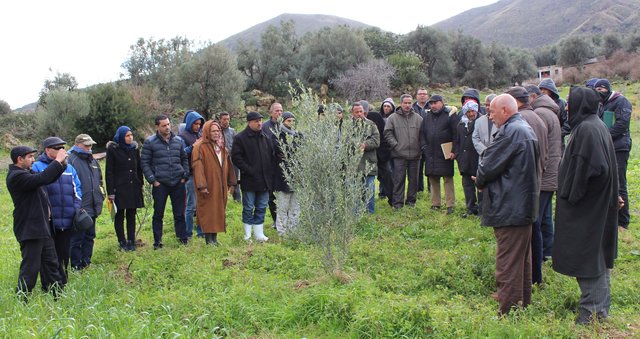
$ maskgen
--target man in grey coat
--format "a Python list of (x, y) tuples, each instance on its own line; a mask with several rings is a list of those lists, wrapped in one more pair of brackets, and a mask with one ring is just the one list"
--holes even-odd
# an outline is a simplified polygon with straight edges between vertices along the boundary
[[(420, 132), (423, 119), (412, 109), (412, 97), (408, 94), (403, 94), (400, 98), (401, 104), (400, 109), (389, 116), (384, 129), (384, 137), (390, 147), (394, 170), (393, 173), (393, 193), (392, 204), (395, 210), (402, 208), (405, 204), (414, 207), (416, 202), (416, 196), (418, 187), (419, 163), (421, 155), (420, 138)], [(405, 202), (405, 180), (408, 179), (407, 197)]]

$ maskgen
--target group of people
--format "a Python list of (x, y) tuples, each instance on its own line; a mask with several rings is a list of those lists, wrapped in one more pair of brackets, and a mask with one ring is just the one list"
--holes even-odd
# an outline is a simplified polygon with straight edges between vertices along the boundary
[[(398, 108), (391, 97), (384, 100), (377, 113), (365, 99), (351, 104), (351, 118), (363, 132), (357, 145), (363, 181), (369, 192), (366, 200), (368, 213), (375, 213), (375, 177), (379, 179), (379, 197), (387, 200), (394, 210), (415, 206), (417, 194), (427, 176), (433, 211), (442, 209), (441, 180), (444, 184), (446, 215), (455, 212), (454, 161), (458, 163), (465, 199), (464, 217), (480, 215), (482, 225), (493, 227), (497, 243), (496, 266), (497, 292), (492, 296), (500, 303), (500, 314), (507, 314), (512, 307), (529, 305), (532, 285), (542, 283), (542, 262), (552, 258), (555, 271), (577, 277), (582, 293), (579, 322), (589, 322), (592, 315), (606, 318), (609, 306), (609, 270), (614, 264), (618, 228), (629, 227), (626, 169), (631, 143), (629, 128), (631, 105), (621, 94), (611, 90), (608, 79), (591, 79), (586, 86), (572, 88), (567, 105), (551, 79), (543, 79), (538, 85), (516, 86), (499, 95), (491, 94), (481, 103), (479, 91), (471, 88), (462, 93), (460, 111), (446, 104), (442, 95), (429, 95), (426, 88), (418, 88), (415, 102), (410, 94), (402, 94)], [(139, 148), (129, 127), (121, 126), (107, 145), (106, 166), (106, 196), (115, 208), (114, 226), (121, 250), (136, 250), (136, 210), (144, 206), (142, 189), (144, 179), (153, 187), (153, 249), (162, 249), (163, 219), (167, 199), (171, 198), (175, 235), (185, 245), (195, 232), (209, 244), (218, 245), (217, 234), (226, 231), (226, 207), (229, 195), (241, 202), (245, 240), (269, 241), (263, 230), (267, 206), (279, 235), (297, 226), (301, 210), (288, 178), (287, 156), (302, 136), (295, 128), (295, 116), (276, 102), (271, 105), (267, 122), (258, 111), (246, 114), (246, 128), (238, 134), (230, 125), (229, 113), (219, 113), (216, 120), (206, 121), (197, 111), (187, 111), (178, 134), (174, 134), (169, 116), (161, 115), (155, 118), (156, 132)], [(15, 203), (14, 231), (23, 255), (17, 290), (30, 292), (40, 271), (44, 288), (66, 285), (69, 265), (78, 270), (90, 265), (95, 231), (95, 220), (101, 213), (103, 199), (101, 170), (90, 150), (95, 143), (86, 133), (78, 135), (67, 159), (66, 142), (55, 136), (43, 140), (44, 151), (35, 161), (33, 149), (25, 146), (14, 147), (7, 185)], [(74, 231), (73, 222), (77, 209), (85, 209), (94, 220), (94, 226), (86, 231)], [(552, 197), (557, 192), (554, 233)], [(337, 119), (344, 120), (342, 108), (338, 106)], [(326, 114), (322, 105), (317, 114)]]

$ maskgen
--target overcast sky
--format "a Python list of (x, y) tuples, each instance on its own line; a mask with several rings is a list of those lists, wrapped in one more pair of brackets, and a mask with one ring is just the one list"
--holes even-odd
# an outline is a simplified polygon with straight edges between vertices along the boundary
[(366, 23), (394, 33), (405, 34), (413, 30), (419, 25), (430, 25), (469, 9), (497, 2), (497, 0), (463, 0), (429, 1), (408, 0), (393, 2), (334, 0), (282, 0), (262, 1), (250, 0), (238, 1), (184, 0), (171, 2), (139, 0), (84, 1), (72, 0), (57, 1), (45, 0), (28, 1), (5, 1), (2, 6), (3, 17), (0, 21), (0, 44), (2, 48), (0, 67), (0, 99), (7, 101), (13, 109), (35, 101), (45, 79), (53, 79), (56, 72), (69, 73), (77, 78), (80, 87), (117, 80), (124, 71), (120, 66), (127, 59), (129, 48), (139, 37), (156, 39), (182, 36), (200, 42), (209, 41), (216, 42), (284, 13), (334, 15)]

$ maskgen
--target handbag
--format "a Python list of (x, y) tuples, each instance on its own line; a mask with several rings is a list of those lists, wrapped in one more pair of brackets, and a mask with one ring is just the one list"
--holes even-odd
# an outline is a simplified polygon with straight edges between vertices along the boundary
[(79, 232), (89, 230), (94, 224), (93, 220), (86, 210), (81, 208), (75, 211), (75, 215), (73, 221), (73, 230)]

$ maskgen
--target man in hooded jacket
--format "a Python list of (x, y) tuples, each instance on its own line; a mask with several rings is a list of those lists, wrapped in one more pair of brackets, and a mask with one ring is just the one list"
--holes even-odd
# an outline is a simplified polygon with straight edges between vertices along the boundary
[[(184, 143), (184, 150), (188, 160), (188, 168), (191, 169), (191, 156), (193, 145), (202, 135), (202, 127), (205, 122), (203, 117), (196, 111), (191, 110), (186, 112), (184, 119), (185, 127), (184, 129), (179, 135), (182, 139)], [(195, 190), (193, 175), (190, 169), (188, 181), (185, 182), (186, 198), (185, 216), (186, 230), (186, 237), (191, 238), (193, 234), (194, 216), (196, 212), (197, 196)], [(197, 236), (203, 236), (202, 230), (200, 229), (199, 225), (196, 225)]]
[(594, 87), (600, 96), (601, 105), (597, 115), (603, 120), (606, 113), (611, 112), (613, 116), (613, 123), (608, 127), (614, 144), (615, 151), (618, 170), (619, 190), (619, 194), (624, 201), (624, 205), (618, 213), (618, 225), (623, 229), (627, 229), (630, 221), (629, 206), (626, 173), (630, 151), (632, 146), (632, 141), (629, 128), (632, 111), (631, 103), (620, 93), (612, 90), (610, 82), (606, 79), (600, 79), (595, 83)]
[(556, 226), (553, 251), (553, 269), (561, 274), (576, 277), (582, 293), (579, 305), (577, 323), (588, 323), (595, 317), (600, 319), (607, 318), (610, 305), (610, 288), (609, 271), (613, 266), (617, 250), (617, 225), (619, 203), (617, 170), (615, 149), (607, 127), (598, 118), (598, 95), (594, 90), (582, 87), (575, 87), (570, 91), (568, 119), (572, 132), (560, 164), (556, 205)]

